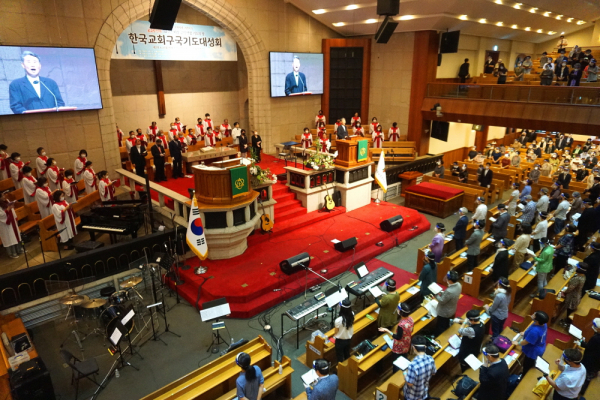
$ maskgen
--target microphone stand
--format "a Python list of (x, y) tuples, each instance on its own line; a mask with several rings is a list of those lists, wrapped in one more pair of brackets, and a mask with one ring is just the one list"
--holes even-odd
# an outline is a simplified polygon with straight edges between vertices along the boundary
[(41, 77), (38, 76), (38, 77), (40, 84), (44, 86), (50, 93), (53, 96), (55, 103), (56, 112), (59, 112), (59, 109), (56, 96), (54, 94), (43, 82), (41, 78)]
[(37, 227), (38, 237), (39, 242), (43, 259), (43, 260), (44, 265), (46, 262), (45, 257), (45, 253), (43, 247), (43, 245), (40, 233), (40, 229), (41, 228)]
[(325, 281), (333, 285), (334, 286), (338, 287), (340, 293), (342, 289), (340, 283), (339, 285), (339, 281), (337, 284), (333, 282), (306, 266), (302, 263), (299, 263), (300, 266), (305, 269), (306, 273), (305, 277), (306, 281), (305, 288), (305, 293), (304, 295), (306, 300), (307, 290), (308, 279), (307, 276), (309, 271), (314, 274), (321, 278)]

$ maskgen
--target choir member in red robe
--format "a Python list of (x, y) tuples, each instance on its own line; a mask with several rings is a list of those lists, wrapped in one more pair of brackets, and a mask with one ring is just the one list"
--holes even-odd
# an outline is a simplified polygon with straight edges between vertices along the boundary
[(30, 161), (25, 162), (21, 161), (21, 155), (16, 152), (11, 153), (9, 168), (10, 173), (15, 189), (21, 189), (21, 182), (23, 178), (23, 174), (22, 169), (25, 165), (29, 165)]
[(9, 168), (9, 156), (7, 152), (7, 146), (3, 144), (0, 144), (0, 180), (8, 179), (10, 177)]
[(354, 133), (354, 135), (365, 137), (365, 132), (360, 122), (358, 122), (353, 129)]
[(126, 143), (127, 152), (130, 153), (132, 146), (133, 148), (136, 144), (137, 137), (136, 139), (134, 130), (129, 132), (129, 137), (127, 138)]
[(86, 194), (89, 194), (98, 189), (98, 186), (96, 180), (96, 175), (94, 171), (92, 166), (92, 162), (88, 160), (85, 165), (83, 176), (84, 182), (85, 182)]
[(61, 183), (61, 189), (65, 194), (65, 200), (70, 204), (76, 203), (78, 196), (78, 190), (77, 183), (74, 178), (74, 171), (71, 169), (69, 169), (64, 172), (64, 178)]
[(399, 129), (397, 126), (397, 122), (393, 122), (393, 124), (391, 128), (389, 130), (388, 135), (389, 141), (393, 142), (397, 142), (400, 141), (400, 134)]
[(35, 199), (37, 203), (38, 208), (42, 219), (52, 214), (52, 193), (49, 187), (48, 181), (46, 177), (40, 177), (36, 183), (37, 189), (36, 187)]
[(372, 134), (373, 142), (373, 148), (380, 148), (384, 147), (382, 145), (384, 138), (381, 125), (378, 125), (376, 129), (378, 129)]
[(23, 254), (23, 249), (21, 245), (21, 238), (18, 226), (17, 216), (14, 210), (14, 203), (7, 200), (3, 196), (0, 200), (0, 239), (10, 258), (18, 258), (19, 254)]
[(44, 176), (46, 172), (47, 166), (46, 164), (48, 160), (45, 149), (43, 147), (39, 147), (36, 151), (37, 151), (38, 156), (36, 159), (36, 164), (37, 172), (38, 176)]
[(361, 123), (361, 119), (358, 113), (355, 113), (353, 117), (351, 119), (351, 125), (353, 129), (356, 125)]
[(229, 119), (225, 119), (223, 124), (220, 125), (220, 137), (222, 138), (226, 138), (231, 137), (232, 127), (229, 125), (228, 120)]
[(370, 125), (370, 131), (371, 135), (372, 133), (376, 132), (377, 128), (380, 124), (378, 122), (376, 117), (373, 117), (372, 119), (372, 123)]
[(305, 149), (311, 148), (313, 144), (312, 135), (309, 128), (305, 127), (303, 133), (301, 137), (302, 148)]
[(178, 133), (184, 131), (184, 129), (179, 117), (176, 117), (175, 120), (174, 125)]
[(116, 125), (117, 136), (118, 140), (118, 146), (120, 147), (124, 146), (123, 145), (124, 134), (123, 131), (119, 129), (118, 125)]
[(60, 182), (61, 178), (62, 170), (58, 168), (56, 160), (50, 157), (47, 162), (47, 168), (45, 176), (48, 178), (49, 186), (51, 191), (54, 191), (60, 188)]
[(32, 168), (27, 165), (22, 168), (23, 174), (23, 178), (21, 182), (22, 184), (24, 200), (24, 203), (27, 204), (33, 203), (35, 200), (35, 193), (37, 188), (36, 184), (37, 180), (36, 178), (32, 176)]
[(79, 157), (76, 158), (74, 164), (74, 178), (76, 182), (77, 182), (82, 179), (82, 175), (84, 171), (85, 165), (87, 161), (87, 152), (85, 149), (81, 149), (79, 153)]
[(325, 123), (323, 122), (319, 122), (319, 124), (317, 128), (317, 133), (320, 140), (322, 140), (325, 138), (327, 138), (326, 131)]
[(201, 118), (198, 118), (197, 120), (197, 124), (195, 127), (195, 135), (198, 141), (204, 140), (205, 131), (203, 123)]
[(56, 190), (53, 194), (52, 214), (54, 217), (57, 230), (62, 231), (60, 234), (60, 241), (64, 250), (72, 250), (74, 247), (72, 241), (77, 233), (75, 218), (71, 205), (66, 201), (65, 194), (62, 190)]
[(157, 136), (158, 132), (158, 127), (156, 122), (154, 121), (152, 121), (151, 126), (148, 127), (147, 130), (146, 134), (148, 138), (149, 141), (154, 142)]
[(315, 118), (315, 126), (318, 128), (320, 122), (322, 122), (325, 126), (326, 122), (326, 118), (323, 114), (323, 110), (319, 110), (318, 114)]
[(148, 141), (146, 137), (143, 133), (141, 128), (138, 128), (136, 131), (136, 139), (138, 139), (141, 141), (142, 145), (146, 146), (148, 145)]
[(205, 133), (209, 127), (210, 128), (214, 131), (214, 126), (209, 113), (206, 113), (205, 115), (205, 119), (203, 122)]
[(112, 184), (113, 182), (108, 178), (107, 171), (103, 170), (98, 173), (98, 187), (100, 198), (102, 202), (108, 201), (112, 201), (115, 199), (114, 194), (115, 194), (115, 190)]

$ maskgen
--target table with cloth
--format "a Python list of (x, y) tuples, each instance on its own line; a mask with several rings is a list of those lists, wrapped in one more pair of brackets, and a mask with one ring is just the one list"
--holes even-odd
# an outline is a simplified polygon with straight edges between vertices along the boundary
[(405, 188), (405, 206), (443, 218), (445, 218), (454, 213), (462, 206), (464, 191), (456, 188), (426, 182), (425, 182)]

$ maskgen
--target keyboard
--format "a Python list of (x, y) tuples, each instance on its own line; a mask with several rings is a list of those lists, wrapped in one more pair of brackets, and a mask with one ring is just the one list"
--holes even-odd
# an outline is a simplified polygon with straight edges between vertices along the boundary
[(362, 278), (360, 280), (349, 283), (346, 287), (346, 291), (355, 295), (356, 296), (360, 296), (366, 292), (372, 287), (380, 284), (386, 280), (394, 276), (394, 273), (390, 271), (383, 267), (380, 267), (374, 271), (370, 272)]
[(326, 306), (326, 299), (324, 298), (319, 301), (312, 297), (299, 305), (293, 308), (286, 311), (286, 313), (293, 321), (298, 320), (303, 317), (315, 311), (321, 307)]

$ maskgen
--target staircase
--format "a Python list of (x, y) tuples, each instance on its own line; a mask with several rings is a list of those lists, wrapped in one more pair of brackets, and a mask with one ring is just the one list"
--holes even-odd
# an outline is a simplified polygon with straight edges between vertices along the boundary
[(295, 198), (295, 195), (285, 184), (277, 182), (273, 187), (273, 199), (278, 202), (275, 204), (274, 211), (275, 217), (277, 224), (285, 222), (299, 216), (306, 215), (308, 211), (302, 205), (300, 201)]

